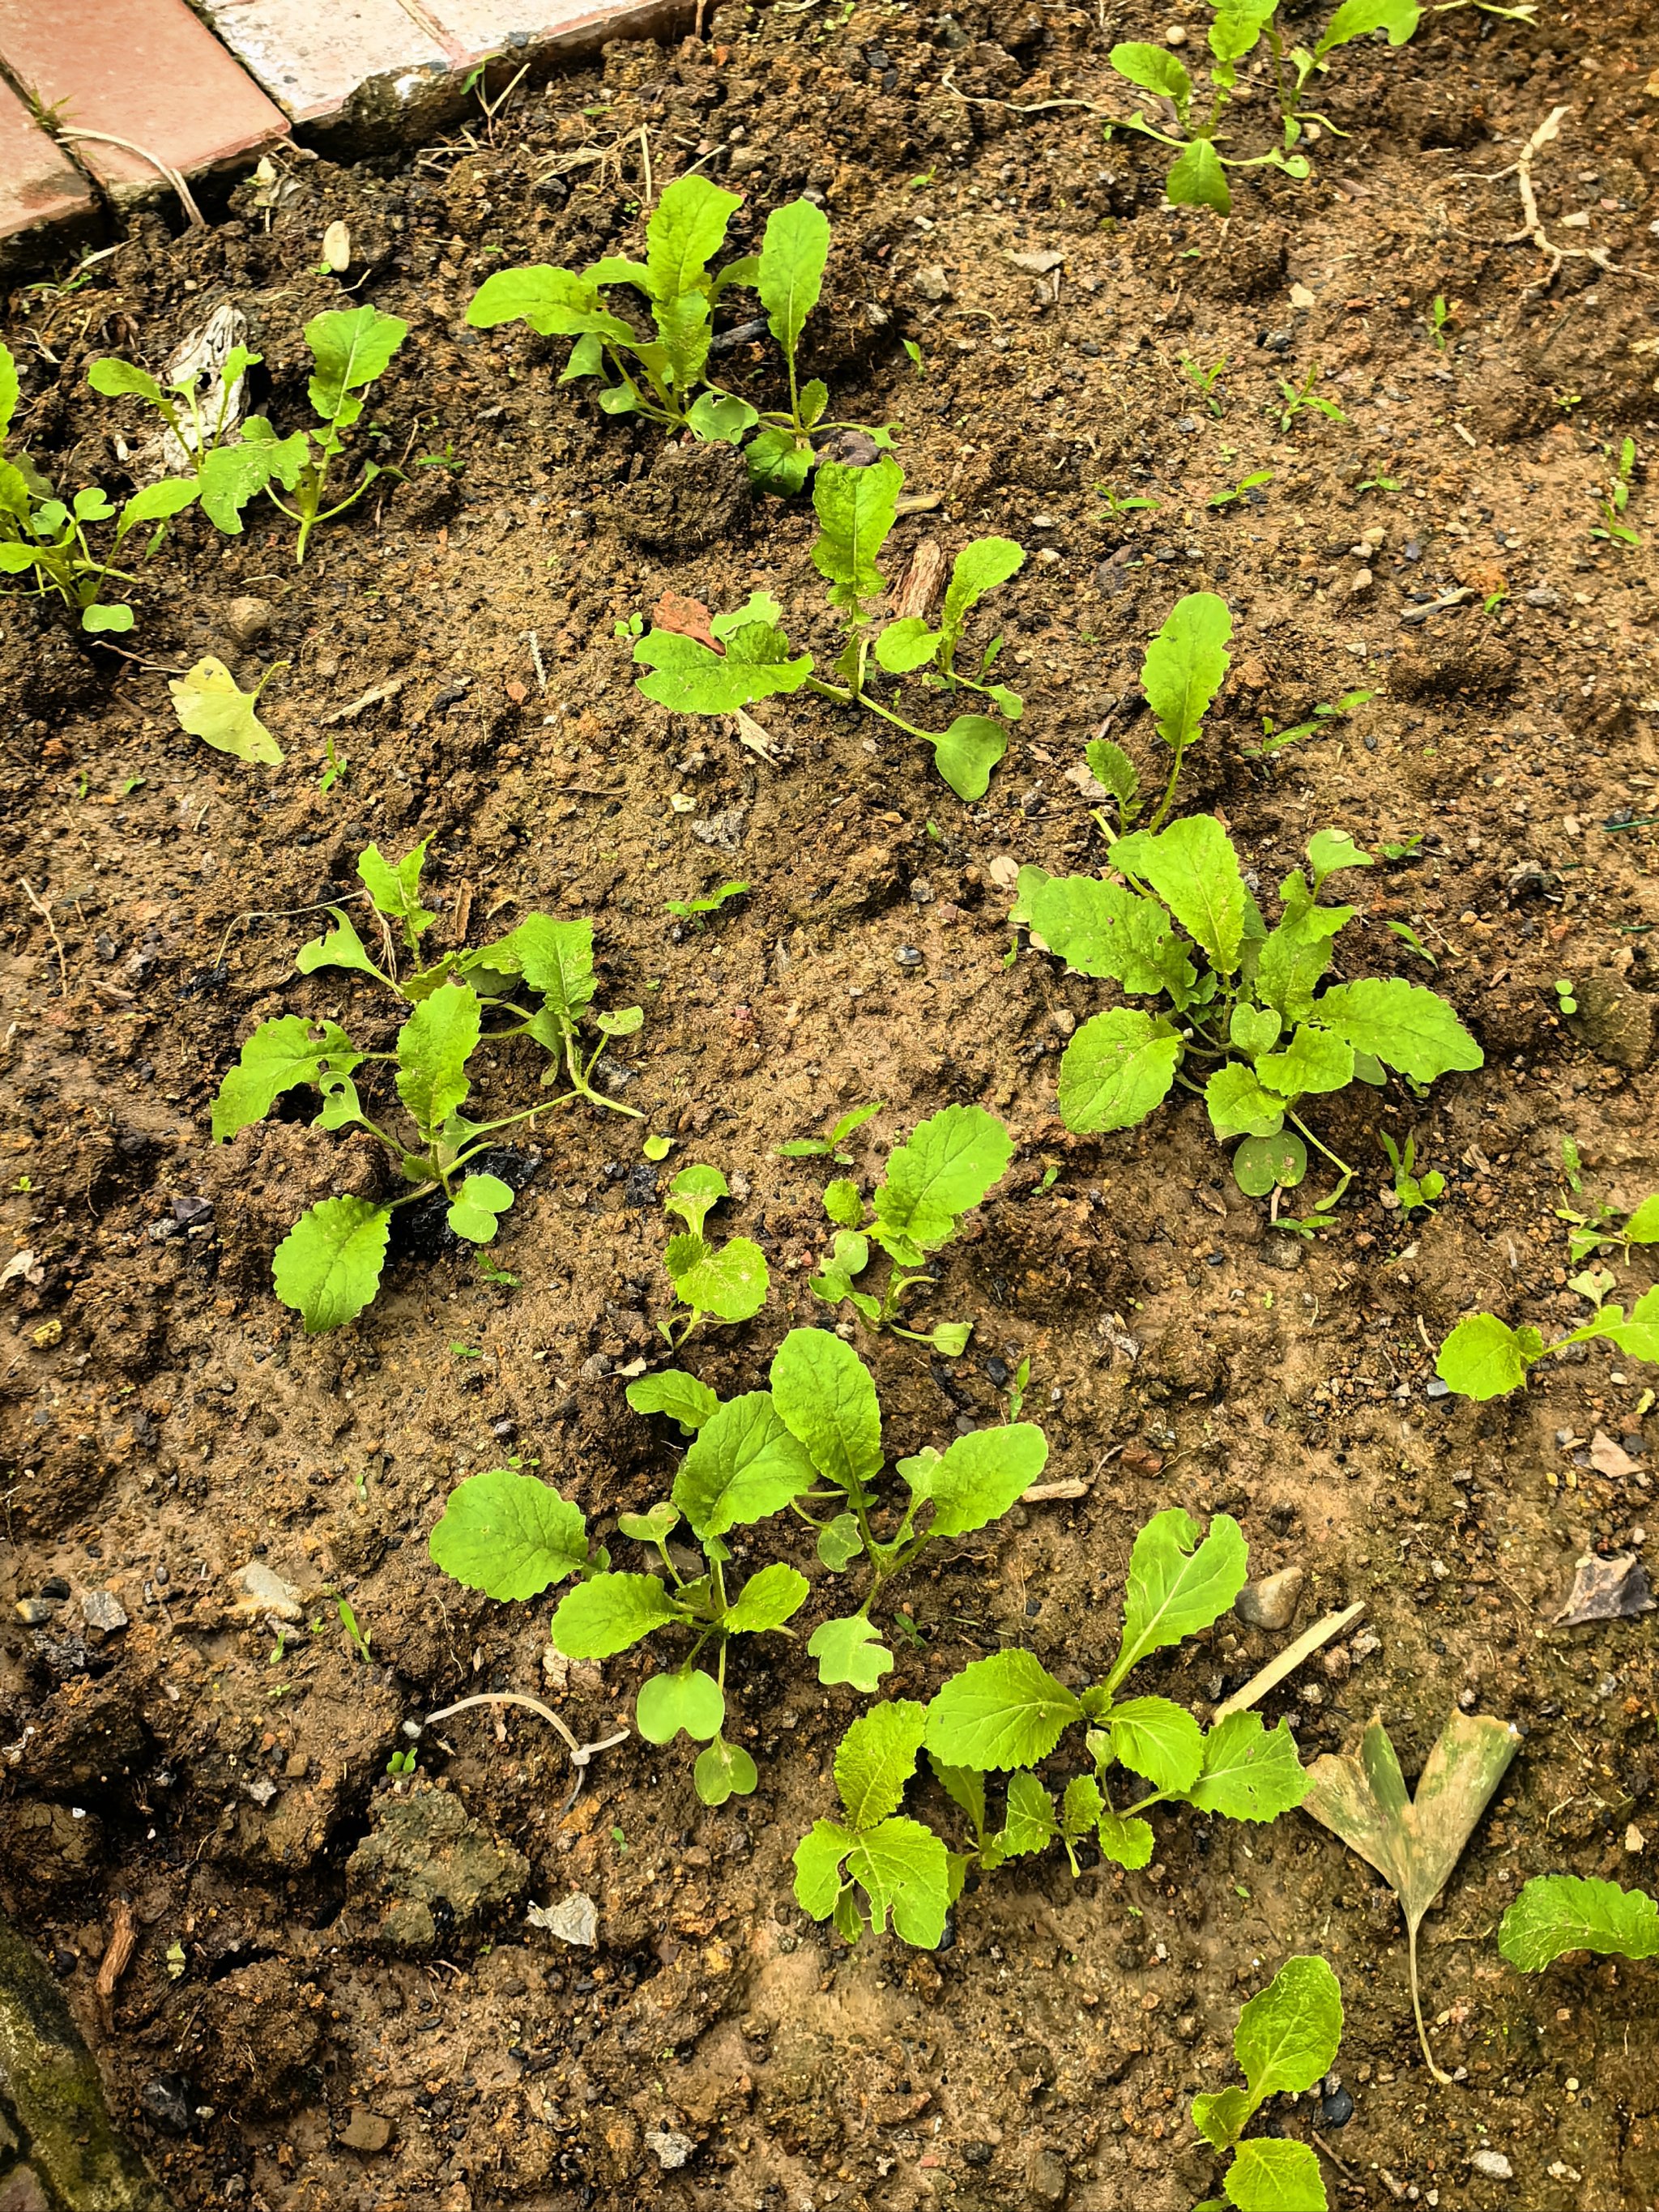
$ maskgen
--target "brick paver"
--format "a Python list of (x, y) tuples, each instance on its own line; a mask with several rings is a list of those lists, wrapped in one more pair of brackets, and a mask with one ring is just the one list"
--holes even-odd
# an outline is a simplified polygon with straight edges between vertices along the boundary
[(355, 103), (395, 119), (398, 112), (428, 104), (460, 58), (421, 22), (397, 0), (206, 0), (204, 13), (217, 32), (296, 125), (327, 124)]
[(33, 120), (22, 101), (4, 84), (0, 82), (0, 266), (33, 258), (39, 233), (53, 233), (50, 252), (75, 244), (78, 234), (88, 233), (96, 224), (96, 203), (88, 182)]
[(487, 55), (500, 53), (510, 63), (568, 46), (595, 44), (608, 37), (636, 35), (669, 22), (676, 11), (663, 0), (637, 0), (637, 5), (621, 5), (603, 0), (422, 0), (422, 11), (465, 55), (469, 64)]

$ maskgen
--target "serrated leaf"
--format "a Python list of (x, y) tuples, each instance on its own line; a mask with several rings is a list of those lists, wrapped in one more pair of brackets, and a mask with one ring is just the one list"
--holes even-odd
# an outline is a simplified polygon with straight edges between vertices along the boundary
[(1328, 2212), (1328, 2201), (1316, 2153), (1308, 2145), (1292, 2141), (1254, 2136), (1241, 2144), (1224, 2181), (1224, 2193), (1237, 2212)]
[(973, 540), (957, 555), (943, 606), (940, 628), (948, 647), (953, 648), (967, 616), (983, 595), (1012, 579), (1024, 564), (1024, 550), (1014, 541), (1000, 536)]
[(1204, 1739), (1202, 1768), (1197, 1779), (1185, 1791), (1188, 1801), (1199, 1808), (1238, 1820), (1267, 1822), (1304, 1802), (1309, 1784), (1287, 1723), (1282, 1719), (1270, 1732), (1255, 1712), (1243, 1711), (1225, 1716)]
[(1127, 1589), (1121, 1647), (1107, 1686), (1113, 1688), (1151, 1651), (1173, 1644), (1211, 1625), (1230, 1608), (1247, 1578), (1247, 1547), (1237, 1522), (1226, 1514), (1216, 1514), (1201, 1543), (1198, 1526), (1182, 1508), (1172, 1508), (1155, 1515), (1139, 1531), (1133, 1544)]
[(301, 1084), (315, 1084), (318, 1079), (325, 1046), (312, 1035), (311, 1024), (297, 1014), (268, 1019), (244, 1042), (238, 1063), (226, 1073), (212, 1105), (211, 1133), (215, 1143), (226, 1141), (245, 1127), (263, 1119), (279, 1096)]
[(1461, 1320), (1442, 1343), (1436, 1358), (1436, 1373), (1454, 1392), (1474, 1400), (1484, 1401), (1523, 1388), (1528, 1367), (1543, 1346), (1537, 1330), (1517, 1331), (1491, 1314), (1480, 1314)]
[(1230, 2150), (1255, 2110), (1257, 2101), (1234, 2084), (1217, 2093), (1200, 2094), (1193, 2099), (1190, 2115), (1200, 2133), (1218, 2150)]
[(768, 1376), (775, 1408), (790, 1431), (803, 1443), (818, 1473), (844, 1491), (856, 1494), (879, 1473), (883, 1462), (880, 1413), (873, 1379), (853, 1347), (826, 1329), (797, 1328), (789, 1331), (774, 1358)]
[(550, 1625), (551, 1638), (561, 1653), (573, 1660), (603, 1658), (628, 1649), (651, 1632), (678, 1617), (660, 1577), (647, 1574), (605, 1572), (578, 1585), (562, 1600)]
[(1068, 1129), (1086, 1133), (1132, 1127), (1143, 1121), (1168, 1095), (1184, 1051), (1181, 1037), (1140, 1010), (1117, 1008), (1091, 1018), (1078, 1030), (1062, 1055), (1059, 1078), (1059, 1103), (1061, 1117)]
[(481, 1006), (477, 993), (468, 985), (450, 981), (417, 1005), (398, 1036), (396, 1086), (404, 1104), (423, 1133), (436, 1133), (447, 1117), (464, 1103), (471, 1087), (465, 1072), (467, 1060), (478, 1043), (481, 1030)]
[(830, 244), (830, 222), (820, 207), (804, 198), (775, 209), (767, 221), (755, 282), (773, 337), (791, 360), (795, 354), (806, 319), (818, 301)]
[(1082, 1712), (1078, 1699), (1042, 1668), (1031, 1654), (1014, 1648), (972, 1662), (942, 1686), (929, 1705), (926, 1741), (928, 1750), (947, 1764), (985, 1771), (1033, 1765), (1049, 1754), (1071, 1721)]
[(676, 179), (664, 190), (647, 226), (647, 266), (653, 302), (670, 302), (686, 294), (704, 292), (707, 264), (723, 243), (731, 216), (741, 204), (741, 197), (715, 185), (700, 174), (689, 173)]
[(794, 1616), (809, 1595), (807, 1578), (792, 1565), (780, 1562), (769, 1565), (750, 1577), (726, 1614), (724, 1625), (727, 1633), (758, 1633), (777, 1629)]
[(198, 661), (185, 677), (167, 683), (180, 726), (213, 748), (251, 763), (279, 766), (286, 757), (256, 712), (258, 694), (242, 692), (230, 670), (218, 658), (210, 655)]
[(654, 629), (636, 641), (632, 658), (653, 672), (636, 681), (641, 695), (676, 712), (708, 714), (730, 713), (764, 698), (799, 691), (812, 672), (813, 661), (810, 653), (791, 659), (787, 637), (780, 629), (758, 623), (746, 626), (729, 641), (725, 654), (715, 653), (704, 644), (678, 632)]
[(1499, 1952), (1511, 1965), (1526, 1972), (1540, 1971), (1565, 1952), (1583, 1950), (1640, 1960), (1659, 1955), (1659, 1906), (1649, 1894), (1606, 1880), (1557, 1875), (1536, 1877), (1528, 1881), (1504, 1914), (1498, 1937)]
[(1247, 909), (1247, 896), (1235, 850), (1218, 821), (1212, 816), (1197, 814), (1177, 822), (1155, 836), (1139, 835), (1133, 840), (1133, 860), (1121, 862), (1148, 883), (1221, 974), (1231, 976), (1237, 969)]
[(830, 582), (830, 604), (856, 617), (862, 603), (884, 590), (884, 580), (875, 563), (895, 520), (896, 501), (903, 483), (903, 472), (893, 457), (884, 453), (867, 467), (827, 462), (819, 465), (814, 479), (813, 502), (820, 529), (811, 551), (816, 568)]
[(540, 1480), (507, 1468), (499, 1468), (465, 1479), (453, 1492), (428, 1539), (428, 1552), (435, 1565), (463, 1585), (502, 1601), (529, 1600), (584, 1567), (589, 1556), (586, 1521), (580, 1509)]
[(319, 417), (345, 426), (354, 422), (362, 412), (361, 390), (382, 374), (407, 334), (408, 323), (365, 303), (354, 309), (325, 311), (305, 325), (304, 336), (317, 363), (307, 388), (312, 405)]
[(1203, 1736), (1197, 1720), (1185, 1709), (1167, 1699), (1145, 1696), (1113, 1707), (1103, 1723), (1110, 1735), (1113, 1753), (1120, 1764), (1144, 1778), (1158, 1790), (1175, 1795), (1186, 1791), (1199, 1776), (1203, 1759)]
[(913, 1486), (918, 1495), (932, 1500), (934, 1510), (928, 1528), (929, 1536), (960, 1536), (975, 1531), (1002, 1517), (1040, 1475), (1048, 1458), (1048, 1443), (1040, 1427), (1023, 1423), (978, 1431), (957, 1438)]
[(1231, 212), (1231, 192), (1223, 163), (1211, 140), (1198, 139), (1187, 145), (1171, 165), (1165, 181), (1165, 195), (1172, 206), (1206, 206), (1224, 216)]
[(653, 303), (653, 314), (665, 363), (665, 382), (684, 399), (700, 380), (707, 361), (712, 334), (708, 301), (701, 291), (690, 291), (669, 301)]
[(894, 1933), (916, 1948), (935, 1948), (943, 1935), (949, 1903), (949, 1874), (945, 1844), (929, 1829), (912, 1820), (896, 1815), (858, 1835), (846, 1861), (847, 1875), (866, 1892), (872, 1930), (882, 1933), (890, 1915)]
[(1188, 989), (1195, 977), (1176, 941), (1168, 915), (1158, 902), (1123, 886), (1090, 877), (1049, 878), (1033, 886), (1023, 902), (1025, 920), (1053, 953), (1083, 975), (1116, 979), (1129, 994), (1156, 994), (1166, 988), (1172, 975)]
[(1044, 1849), (1060, 1832), (1050, 1794), (1034, 1774), (1022, 1771), (1011, 1776), (1007, 1790), (1004, 1828), (997, 1839), (1002, 1853), (1010, 1857), (1027, 1855)]
[(852, 1826), (857, 1831), (872, 1827), (897, 1810), (921, 1749), (927, 1709), (916, 1701), (897, 1700), (877, 1705), (850, 1725), (836, 1753), (834, 1771), (836, 1786)]
[(356, 871), (377, 911), (389, 918), (401, 921), (414, 939), (423, 933), (435, 918), (435, 913), (422, 905), (418, 890), (429, 840), (426, 838), (394, 866), (387, 862), (375, 844), (370, 843), (359, 856)]
[(447, 1226), (458, 1236), (479, 1245), (489, 1243), (498, 1231), (500, 1215), (512, 1206), (514, 1198), (511, 1187), (496, 1176), (474, 1173), (465, 1177), (447, 1212)]
[(1213, 1132), (1222, 1140), (1242, 1134), (1266, 1138), (1275, 1136), (1283, 1127), (1285, 1100), (1267, 1091), (1251, 1068), (1240, 1062), (1229, 1062), (1215, 1072), (1205, 1085), (1205, 1100)]
[(863, 1613), (823, 1622), (808, 1638), (807, 1653), (818, 1661), (818, 1680), (824, 1686), (847, 1684), (866, 1693), (874, 1692), (881, 1678), (894, 1668), (893, 1655), (880, 1640), (879, 1632)]
[(1429, 1082), (1451, 1071), (1472, 1071), (1485, 1064), (1481, 1050), (1445, 1001), (1426, 988), (1396, 978), (1370, 978), (1331, 987), (1316, 1003), (1318, 1022), (1351, 1044), (1419, 1082)]
[(695, 1741), (707, 1742), (719, 1735), (725, 1718), (725, 1701), (722, 1690), (714, 1677), (698, 1669), (687, 1672), (659, 1673), (641, 1684), (635, 1703), (635, 1723), (642, 1738), (659, 1746), (672, 1741), (683, 1730)]
[(1117, 801), (1121, 811), (1132, 808), (1139, 791), (1139, 776), (1127, 754), (1112, 740), (1096, 739), (1085, 745), (1085, 763), (1097, 782)]
[(932, 738), (935, 766), (942, 779), (958, 798), (970, 804), (986, 796), (992, 772), (1006, 753), (1009, 737), (1004, 725), (984, 714), (970, 713), (957, 715), (945, 731)]
[[(266, 488), (277, 471), (279, 447), (269, 441), (244, 441), (218, 447), (199, 458), (198, 464), (198, 497), (203, 511), (222, 534), (237, 535), (242, 532), (241, 512), (247, 503)], [(292, 439), (284, 442), (280, 456), (284, 465), (296, 457), (302, 466), (310, 449), (301, 433), (296, 434), (301, 449), (296, 453)]]
[(1151, 1862), (1154, 1844), (1154, 1833), (1149, 1823), (1137, 1815), (1123, 1815), (1103, 1808), (1098, 1818), (1096, 1832), (1103, 1856), (1112, 1863), (1132, 1871), (1142, 1869)]
[(873, 1200), (873, 1216), (885, 1231), (925, 1248), (942, 1244), (952, 1237), (957, 1218), (980, 1203), (1005, 1172), (1014, 1149), (1006, 1126), (994, 1115), (977, 1106), (954, 1104), (920, 1122), (906, 1142), (894, 1150)]
[(1344, 907), (1315, 907), (1309, 904), (1288, 910), (1262, 942), (1256, 968), (1256, 992), (1286, 1021), (1292, 1023), (1306, 1016), (1314, 1007), (1314, 987), (1331, 964), (1332, 940), (1352, 915), (1352, 909)]
[(273, 1285), (280, 1301), (301, 1314), (307, 1336), (349, 1322), (374, 1300), (383, 1269), (390, 1225), (390, 1211), (357, 1196), (342, 1196), (321, 1201), (303, 1214), (276, 1249), (273, 1259)]
[(714, 1392), (706, 1384), (682, 1370), (670, 1370), (637, 1379), (628, 1385), (624, 1395), (631, 1408), (641, 1414), (664, 1413), (675, 1420), (685, 1434), (696, 1434), (716, 1411), (720, 1402)]
[(753, 1392), (726, 1402), (703, 1424), (681, 1464), (671, 1494), (700, 1538), (721, 1535), (734, 1526), (751, 1524), (779, 1511), (814, 1483), (816, 1473), (807, 1452), (785, 1425), (768, 1393)]
[(823, 1197), (824, 1212), (832, 1223), (856, 1231), (865, 1226), (866, 1211), (857, 1183), (848, 1178), (837, 1178), (826, 1186)]
[(1267, 1987), (1251, 1998), (1242, 2009), (1234, 2036), (1235, 2053), (1257, 2104), (1282, 2093), (1299, 2094), (1311, 2087), (1330, 2070), (1338, 2055), (1344, 2019), (1340, 1990), (1336, 1975), (1323, 1958), (1302, 1954), (1287, 1959)]
[[(1355, 1078), (1354, 1049), (1341, 1037), (1323, 1030), (1298, 1025), (1283, 1052), (1260, 1054), (1255, 1063), (1255, 1073), (1262, 1084), (1289, 1100), (1304, 1094), (1321, 1094), (1340, 1091)], [(1269, 1130), (1254, 1133), (1270, 1135)]]

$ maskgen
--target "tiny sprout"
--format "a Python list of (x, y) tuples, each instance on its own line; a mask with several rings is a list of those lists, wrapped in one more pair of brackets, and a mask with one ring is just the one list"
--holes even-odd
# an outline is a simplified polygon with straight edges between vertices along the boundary
[(666, 900), (664, 903), (668, 912), (680, 918), (695, 919), (720, 911), (729, 901), (747, 894), (750, 886), (743, 881), (728, 881), (709, 894), (684, 901)]
[(1224, 414), (1223, 404), (1216, 391), (1218, 380), (1228, 367), (1227, 359), (1224, 356), (1206, 370), (1194, 359), (1183, 351), (1180, 364), (1182, 372), (1200, 393), (1212, 416), (1218, 418)]
[(1578, 1002), (1575, 992), (1575, 986), (1570, 978), (1561, 977), (1554, 981), (1553, 988), (1556, 996), (1558, 1011), (1561, 1015), (1573, 1015), (1578, 1012)]
[(1430, 318), (1430, 331), (1432, 340), (1437, 349), (1444, 350), (1447, 345), (1446, 328), (1455, 311), (1448, 304), (1443, 295), (1437, 295), (1432, 303)]
[(1317, 364), (1311, 367), (1298, 386), (1283, 378), (1276, 379), (1284, 404), (1278, 415), (1280, 430), (1288, 430), (1297, 414), (1304, 409), (1312, 409), (1333, 420), (1345, 422), (1348, 419), (1344, 410), (1334, 402), (1317, 395), (1313, 388), (1323, 374)]

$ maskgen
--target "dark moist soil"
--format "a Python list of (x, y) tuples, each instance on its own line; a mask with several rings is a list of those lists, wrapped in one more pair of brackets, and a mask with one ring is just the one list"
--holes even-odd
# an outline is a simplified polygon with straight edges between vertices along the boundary
[[(6, 601), (9, 1463), (0, 1831), (6, 1905), (56, 1963), (118, 2110), (184, 2205), (268, 2212), (1058, 2205), (1181, 2212), (1215, 2184), (1185, 2107), (1226, 2073), (1242, 1999), (1294, 1950), (1317, 1948), (1344, 1984), (1341, 2096), (1279, 2106), (1270, 2124), (1318, 2130), (1334, 2203), (1634, 2212), (1659, 2204), (1659, 1976), (1617, 1961), (1522, 1980), (1492, 1932), (1526, 1876), (1547, 1869), (1655, 1883), (1657, 1705), (1646, 1620), (1554, 1626), (1583, 1553), (1645, 1544), (1658, 1425), (1643, 1372), (1601, 1348), (1550, 1364), (1526, 1396), (1481, 1409), (1431, 1394), (1431, 1347), (1472, 1305), (1555, 1331), (1586, 1310), (1567, 1285), (1561, 1148), (1574, 1140), (1586, 1197), (1626, 1208), (1657, 1184), (1654, 605), (1650, 544), (1590, 535), (1607, 453), (1654, 442), (1653, 274), (1610, 273), (1516, 241), (1520, 196), (1498, 173), (1559, 103), (1560, 140), (1538, 156), (1550, 235), (1651, 272), (1659, 42), (1635, 0), (1531, 27), (1472, 11), (1354, 51), (1320, 88), (1341, 137), (1314, 149), (1316, 181), (1242, 182), (1231, 222), (1162, 205), (1163, 156), (1085, 106), (1123, 111), (1115, 38), (1163, 36), (1164, 19), (967, 0), (955, 16), (877, 7), (720, 8), (702, 44), (617, 46), (494, 125), (397, 165), (295, 165), (273, 213), (238, 188), (226, 221), (182, 238), (147, 217), (78, 289), (19, 290), (21, 438), (63, 483), (128, 487), (122, 455), (149, 434), (83, 378), (111, 349), (158, 365), (216, 304), (242, 308), (264, 359), (257, 403), (304, 421), (308, 315), (370, 296), (411, 337), (372, 396), (373, 451), (409, 471), (319, 534), (301, 570), (268, 512), (241, 538), (185, 516), (151, 570), (124, 660)], [(946, 1102), (980, 1100), (1007, 1118), (1018, 1161), (948, 1258), (927, 1311), (976, 1323), (949, 1365), (893, 1339), (860, 1341), (878, 1376), (891, 1453), (995, 1419), (1023, 1355), (1069, 1501), (1021, 1508), (909, 1583), (918, 1638), (887, 1686), (920, 1698), (971, 1656), (1018, 1641), (1078, 1682), (1112, 1650), (1132, 1536), (1176, 1504), (1242, 1519), (1256, 1572), (1305, 1570), (1298, 1620), (1363, 1599), (1368, 1610), (1269, 1700), (1309, 1758), (1382, 1712), (1413, 1775), (1454, 1705), (1514, 1719), (1525, 1747), (1425, 1933), (1425, 2001), (1441, 2059), (1462, 2078), (1437, 2091), (1410, 2031), (1399, 1916), (1367, 1869), (1304, 1816), (1268, 1828), (1162, 1820), (1146, 1873), (1024, 1861), (963, 1900), (935, 1955), (807, 1923), (788, 1857), (860, 1703), (775, 1638), (745, 1668), (738, 1738), (763, 1762), (759, 1791), (714, 1814), (698, 1805), (688, 1758), (630, 1740), (568, 1809), (562, 1745), (532, 1716), (441, 1723), (391, 1779), (420, 1715), (471, 1692), (510, 1687), (553, 1698), (584, 1737), (626, 1724), (639, 1657), (545, 1666), (549, 1605), (493, 1606), (441, 1577), (425, 1537), (457, 1476), (517, 1452), (604, 1527), (661, 1494), (673, 1468), (665, 1426), (632, 1415), (620, 1375), (659, 1349), (664, 1222), (653, 1193), (678, 1164), (705, 1158), (729, 1176), (774, 1291), (753, 1324), (705, 1338), (690, 1364), (724, 1394), (751, 1387), (792, 1323), (817, 1318), (816, 1165), (775, 1158), (785, 1138), (871, 1097), (888, 1103), (854, 1142), (866, 1184), (888, 1146)], [(772, 703), (775, 759), (644, 703), (613, 629), (668, 587), (730, 606), (752, 586), (781, 598), (798, 636), (832, 652), (807, 510), (753, 500), (719, 449), (684, 453), (556, 385), (562, 345), (463, 325), (485, 274), (639, 250), (642, 131), (659, 182), (696, 156), (747, 195), (739, 250), (780, 199), (820, 193), (836, 224), (810, 362), (843, 418), (899, 422), (911, 491), (933, 502), (896, 532), (895, 574), (923, 539), (1006, 532), (1033, 550), (975, 635), (1003, 639), (1028, 711), (987, 800), (964, 806), (923, 752), (819, 702)], [(1410, 1094), (1334, 1101), (1317, 1126), (1360, 1174), (1334, 1230), (1307, 1244), (1236, 1190), (1190, 1103), (1101, 1141), (1072, 1139), (1055, 1115), (1056, 1059), (1102, 1000), (1037, 952), (1006, 965), (1012, 867), (1096, 868), (1103, 849), (1073, 780), (1108, 720), (1153, 772), (1135, 681), (1144, 641), (1184, 589), (1223, 592), (1236, 612), (1234, 667), (1182, 804), (1217, 807), (1270, 887), (1316, 828), (1422, 846), (1377, 868), (1347, 969), (1432, 981), (1482, 1038), (1487, 1066)], [(362, 1324), (305, 1341), (270, 1288), (274, 1243), (312, 1200), (379, 1171), (285, 1112), (214, 1151), (208, 1105), (258, 1019), (368, 1002), (291, 962), (368, 838), (431, 842), (441, 929), (481, 941), (533, 908), (596, 917), (603, 1002), (647, 1010), (614, 1054), (616, 1093), (679, 1142), (660, 1171), (641, 1165), (639, 1129), (596, 1109), (540, 1123), (499, 1248), (510, 1291), (428, 1238)], [(289, 757), (248, 769), (186, 739), (164, 673), (211, 651), (250, 683), (276, 659), (268, 716)], [(1224, 1621), (1145, 1685), (1208, 1711), (1283, 1638)], [(1377, 1141), (1415, 1134), (1449, 1186), (1437, 1213), (1407, 1221)], [(1268, 771), (1244, 749), (1352, 688), (1372, 703)], [(120, 1899), (138, 1944), (106, 2011), (93, 1988)], [(593, 1949), (527, 1926), (574, 1891), (599, 1912)], [(1316, 364), (1344, 419), (1303, 411), (1287, 434), (1273, 406)], [(747, 900), (701, 928), (663, 909), (732, 876)], [(775, 362), (750, 346), (729, 358), (740, 388), (774, 396)], [(534, 1054), (485, 1071), (507, 1104), (534, 1096)], [(349, 227), (345, 284), (315, 271), (331, 221)], [(1182, 373), (1225, 358), (1218, 413)], [(340, 1591), (370, 1643), (367, 1664), (335, 1624)], [(325, 723), (350, 763), (318, 792)], [(1215, 493), (1268, 469), (1261, 496), (1213, 508)], [(749, 1540), (817, 1566), (775, 1522)]]

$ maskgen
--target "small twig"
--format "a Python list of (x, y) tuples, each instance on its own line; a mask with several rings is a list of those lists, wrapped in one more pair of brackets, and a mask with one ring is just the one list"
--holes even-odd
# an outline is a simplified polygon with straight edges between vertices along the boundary
[(1249, 1681), (1216, 1708), (1212, 1725), (1234, 1713), (1254, 1705), (1334, 1636), (1353, 1622), (1365, 1608), (1365, 1601), (1360, 1601), (1343, 1610), (1326, 1615), (1267, 1663)]
[(1313, 2141), (1322, 2152), (1345, 2174), (1352, 2174), (1354, 2169), (1339, 2155), (1316, 2130), (1310, 2130)]
[(67, 975), (66, 961), (62, 944), (52, 919), (49, 906), (41, 900), (27, 879), (20, 878), (19, 882), (32, 904), (45, 921), (58, 963), (60, 973), (60, 997), (67, 998)]
[(547, 1705), (525, 1693), (503, 1692), (474, 1694), (429, 1715), (426, 1723), (428, 1727), (469, 1709), (514, 1705), (528, 1710), (553, 1726), (569, 1748), (571, 1765), (576, 1771), (575, 1783), (561, 1811), (568, 1811), (580, 1792), (590, 1760), (598, 1753), (626, 1741), (631, 1732), (625, 1729), (605, 1739), (583, 1746), (560, 1716)]
[(125, 138), (103, 132), (58, 126), (54, 136), (65, 143), (88, 142), (106, 143), (130, 152), (155, 167), (177, 193), (190, 226), (205, 228), (204, 219), (181, 173), (146, 148)]
[(544, 693), (546, 689), (546, 676), (537, 630), (532, 629), (521, 634), (525, 642), (528, 644), (538, 686), (538, 692)]
[(969, 104), (1003, 107), (1014, 113), (1033, 113), (1063, 108), (1079, 108), (1121, 124), (1127, 119), (1116, 112), (1082, 100), (1065, 98), (1024, 105), (1017, 104), (1000, 100), (967, 94), (953, 83), (954, 64), (940, 78), (940, 88)]

